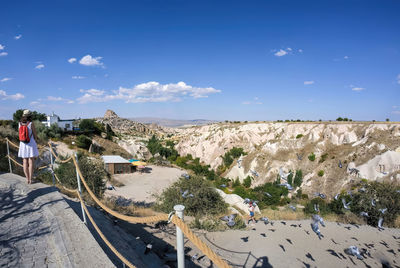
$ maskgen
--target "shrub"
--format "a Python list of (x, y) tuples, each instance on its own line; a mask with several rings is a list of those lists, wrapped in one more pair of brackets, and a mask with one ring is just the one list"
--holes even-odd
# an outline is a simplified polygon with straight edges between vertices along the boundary
[(234, 181), (232, 185), (233, 188), (234, 186), (234, 188), (241, 185), (241, 183), (238, 177), (234, 180)]
[(343, 118), (339, 117), (335, 120), (338, 121), (343, 121)]
[(322, 163), (327, 159), (328, 155), (327, 153), (323, 153), (325, 154), (321, 155), (321, 157), (319, 161), (319, 163)]
[(308, 157), (309, 160), (311, 161), (315, 161), (315, 154), (312, 152)]
[(303, 136), (303, 134), (298, 134), (296, 137), (296, 139), (302, 138)]
[(244, 185), (247, 189), (248, 188), (251, 186), (252, 178), (249, 176), (248, 176), (244, 179), (243, 183), (243, 187)]
[(296, 170), (296, 172), (294, 180), (293, 185), (296, 187), (300, 186), (302, 183), (302, 170), (300, 169), (301, 170)]
[(319, 170), (318, 173), (319, 178), (320, 177), (324, 176), (324, 170)]
[(235, 187), (233, 193), (234, 194), (236, 194), (243, 198), (249, 198), (250, 196), (250, 194), (244, 186), (240, 185), (240, 186)]
[[(162, 193), (158, 198), (155, 208), (167, 213), (173, 211), (173, 207), (178, 204), (183, 204), (185, 207), (185, 213), (190, 216), (213, 215), (223, 213), (226, 211), (227, 206), (210, 182), (199, 176), (191, 176), (190, 179), (181, 178), (176, 182), (162, 192)], [(187, 189), (189, 194), (193, 194), (193, 197), (182, 197), (182, 192), (186, 191)]]
[(92, 119), (82, 119), (79, 124), (79, 127), (81, 131), (88, 132), (96, 134), (101, 134), (101, 132), (105, 132), (105, 129), (103, 125), (99, 123)]
[(242, 148), (233, 147), (232, 149), (227, 152), (226, 152), (224, 156), (222, 156), (224, 164), (227, 167), (231, 167), (229, 166), (233, 163), (234, 159), (238, 158), (242, 155), (246, 155), (246, 154)]
[(317, 213), (314, 208), (314, 205), (318, 205), (319, 207), (320, 213), (321, 215), (325, 215), (329, 213), (330, 211), (329, 205), (322, 199), (319, 197), (313, 199), (308, 202), (307, 203), (304, 209), (304, 213), (307, 214), (317, 214)]
[(88, 136), (84, 135), (79, 135), (76, 139), (76, 144), (79, 148), (88, 149), (89, 149), (89, 148), (92, 143), (92, 141)]

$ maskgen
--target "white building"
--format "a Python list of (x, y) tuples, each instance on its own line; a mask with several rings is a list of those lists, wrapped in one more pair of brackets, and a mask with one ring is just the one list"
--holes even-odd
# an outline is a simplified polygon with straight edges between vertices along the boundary
[(67, 119), (61, 120), (60, 117), (53, 112), (52, 114), (47, 116), (47, 121), (42, 121), (42, 123), (48, 127), (49, 127), (53, 124), (57, 124), (59, 128), (60, 128), (65, 131), (72, 131), (76, 129), (76, 126), (74, 125), (76, 120), (72, 119)]

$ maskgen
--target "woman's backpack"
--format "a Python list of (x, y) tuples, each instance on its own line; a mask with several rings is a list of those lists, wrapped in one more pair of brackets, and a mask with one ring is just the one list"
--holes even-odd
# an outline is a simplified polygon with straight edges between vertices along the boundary
[(29, 143), (30, 141), (29, 129), (28, 128), (29, 122), (25, 123), (27, 124), (20, 123), (19, 132), (19, 139), (20, 141), (25, 143)]

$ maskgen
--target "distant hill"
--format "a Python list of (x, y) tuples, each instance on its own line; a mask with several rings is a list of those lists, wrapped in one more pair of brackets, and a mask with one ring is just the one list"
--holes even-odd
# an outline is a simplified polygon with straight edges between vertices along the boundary
[(188, 120), (166, 119), (165, 118), (145, 117), (135, 117), (133, 118), (129, 118), (130, 120), (138, 122), (145, 124), (155, 124), (166, 127), (175, 127), (192, 126), (196, 126), (205, 125), (218, 122), (219, 121), (211, 120), (200, 119)]

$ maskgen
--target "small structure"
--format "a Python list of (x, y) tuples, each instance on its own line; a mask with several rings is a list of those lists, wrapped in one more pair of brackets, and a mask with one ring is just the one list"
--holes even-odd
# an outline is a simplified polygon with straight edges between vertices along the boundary
[(134, 171), (134, 168), (130, 162), (122, 157), (117, 155), (106, 155), (102, 157), (105, 165), (105, 169), (108, 173), (112, 174), (116, 174), (131, 173)]
[(77, 129), (78, 128), (77, 124), (76, 126), (77, 120), (71, 119), (67, 119), (61, 120), (60, 117), (52, 112), (52, 114), (47, 116), (47, 121), (42, 121), (42, 123), (48, 127), (49, 127), (53, 124), (57, 124), (59, 128), (60, 128), (65, 131), (72, 131)]

